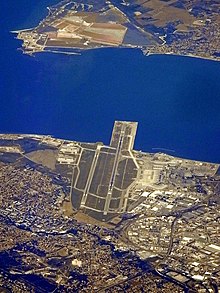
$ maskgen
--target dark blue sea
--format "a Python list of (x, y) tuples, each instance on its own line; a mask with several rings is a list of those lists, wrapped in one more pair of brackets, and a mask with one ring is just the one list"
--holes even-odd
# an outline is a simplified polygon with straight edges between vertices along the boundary
[(220, 63), (196, 58), (158, 55), (145, 57), (140, 50), (126, 49), (103, 49), (84, 52), (81, 56), (70, 56), (59, 54), (42, 53), (32, 57), (26, 56), (16, 49), (22, 45), (9, 31), (19, 29), (33, 27), (47, 14), (46, 7), (58, 2), (54, 0), (8, 0), (1, 3), (0, 19), (1, 23), (0, 72), (0, 133), (29, 133), (50, 134), (56, 137), (90, 142), (101, 141), (108, 144), (114, 120), (129, 120), (140, 122), (134, 148), (149, 152), (162, 147), (176, 152), (166, 151), (170, 154), (203, 161), (220, 162)]

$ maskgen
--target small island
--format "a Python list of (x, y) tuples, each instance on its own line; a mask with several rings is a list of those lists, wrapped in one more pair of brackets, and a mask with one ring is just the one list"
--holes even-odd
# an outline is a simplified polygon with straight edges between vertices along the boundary
[(38, 26), (32, 29), (29, 29), (13, 32), (17, 34), (17, 38), (23, 40), (22, 51), (26, 54), (31, 55), (38, 52), (50, 52), (72, 54), (80, 54), (83, 50), (107, 47), (136, 48), (140, 48), (145, 55), (158, 54), (169, 54), (186, 56), (190, 56), (220, 61), (220, 3), (213, 1), (205, 2), (201, 0), (197, 1), (183, 0), (185, 1), (170, 0), (166, 1), (162, 0), (151, 0), (145, 1), (139, 0), (125, 1), (127, 0), (120, 1), (114, 0), (110, 1), (96, 0), (86, 1), (79, 3), (68, 0), (64, 0), (54, 6), (48, 8), (48, 14), (46, 18), (40, 22)]

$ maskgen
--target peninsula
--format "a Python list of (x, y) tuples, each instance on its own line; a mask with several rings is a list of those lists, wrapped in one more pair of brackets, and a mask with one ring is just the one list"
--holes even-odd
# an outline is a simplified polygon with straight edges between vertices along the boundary
[(140, 48), (145, 55), (156, 54), (170, 54), (186, 56), (191, 56), (215, 60), (220, 60), (220, 4), (218, 1), (188, 0), (179, 1), (173, 0), (151, 0), (143, 1), (139, 0), (123, 1), (114, 0), (110, 1), (106, 1), (86, 0), (81, 3), (68, 0), (64, 0), (54, 6), (48, 8), (48, 16), (40, 22), (38, 26), (32, 29), (17, 31), (17, 38), (23, 41), (22, 49), (25, 54), (32, 54), (43, 51), (50, 52), (72, 54), (76, 54), (82, 52), (82, 50), (109, 47), (132, 48)]

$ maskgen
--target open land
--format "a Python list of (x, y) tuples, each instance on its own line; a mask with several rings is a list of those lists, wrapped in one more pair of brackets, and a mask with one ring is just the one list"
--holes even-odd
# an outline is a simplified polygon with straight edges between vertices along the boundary
[(33, 292), (37, 287), (38, 292), (133, 292), (187, 292), (217, 292), (220, 287), (220, 231), (219, 227), (220, 213), (220, 169), (218, 164), (195, 161), (175, 157), (162, 153), (146, 153), (133, 149), (137, 126), (136, 122), (115, 121), (110, 144), (77, 142), (54, 138), (50, 136), (0, 134), (0, 285), (0, 289), (12, 292)]
[(17, 31), (17, 38), (23, 41), (22, 49), (25, 54), (32, 54), (38, 52), (46, 51), (70, 54), (79, 54), (82, 50), (100, 48), (106, 47), (139, 48), (147, 55), (156, 54), (171, 54), (198, 57), (215, 60), (220, 60), (220, 5), (219, 1), (188, 0), (175, 1), (177, 0), (132, 0), (119, 2), (118, 0), (106, 1), (86, 0), (82, 3), (78, 3), (73, 1), (65, 0), (56, 5), (48, 8), (48, 16), (40, 22), (38, 26), (32, 29)]

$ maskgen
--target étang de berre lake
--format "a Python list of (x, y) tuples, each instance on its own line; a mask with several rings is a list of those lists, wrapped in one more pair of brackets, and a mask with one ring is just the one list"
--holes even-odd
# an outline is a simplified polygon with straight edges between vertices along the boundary
[[(46, 14), (45, 3), (28, 2), (23, 0), (13, 4), (13, 10), (9, 9), (11, 1), (3, 4), (3, 8), (5, 25), (3, 30), (5, 45), (1, 47), (1, 63), (2, 70), (1, 85), (4, 90), (2, 94), (1, 121), (0, 129), (2, 133), (9, 132), (50, 134), (55, 136), (84, 141), (109, 141), (110, 133), (105, 129), (111, 129), (114, 120), (129, 120), (138, 121), (142, 125), (136, 140), (136, 148), (149, 151), (153, 148), (162, 148), (173, 150), (175, 155), (206, 161), (219, 162), (219, 149), (220, 125), (219, 113), (220, 103), (220, 66), (218, 62), (194, 58), (160, 55), (145, 57), (140, 50), (130, 49), (105, 49), (86, 51), (79, 55), (70, 56), (59, 54), (41, 53), (32, 57), (21, 55), (21, 51), (16, 50), (20, 43), (8, 32), (15, 28), (34, 27)], [(22, 13), (17, 16), (16, 11), (22, 6)], [(53, 4), (57, 1), (48, 1), (48, 6)], [(10, 10), (10, 17), (7, 16)]]

